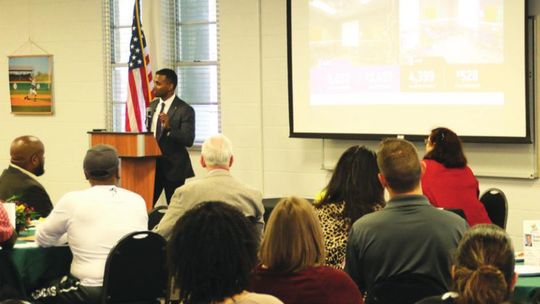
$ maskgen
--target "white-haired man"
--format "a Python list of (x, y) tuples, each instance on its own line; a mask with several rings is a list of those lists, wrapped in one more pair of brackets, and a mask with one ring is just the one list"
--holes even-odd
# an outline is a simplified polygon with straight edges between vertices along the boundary
[(255, 222), (258, 232), (261, 233), (264, 226), (264, 208), (260, 191), (255, 190), (243, 184), (234, 178), (229, 171), (233, 163), (232, 146), (228, 138), (221, 134), (217, 134), (209, 138), (203, 143), (200, 160), (201, 166), (207, 170), (207, 175), (203, 178), (184, 185), (180, 187), (175, 191), (165, 215), (158, 225), (153, 229), (168, 240), (171, 237), (173, 229), (178, 219), (183, 216), (186, 211), (201, 203), (208, 201), (221, 201), (236, 207)]

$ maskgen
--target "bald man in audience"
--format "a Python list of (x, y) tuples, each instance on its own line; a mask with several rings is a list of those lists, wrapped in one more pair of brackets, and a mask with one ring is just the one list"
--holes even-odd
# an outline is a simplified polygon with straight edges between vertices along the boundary
[(262, 203), (262, 194), (257, 190), (251, 188), (235, 179), (230, 173), (230, 168), (233, 164), (232, 145), (228, 138), (221, 134), (218, 134), (206, 139), (202, 146), (200, 161), (201, 166), (207, 170), (207, 175), (200, 179), (179, 187), (174, 193), (165, 215), (158, 225), (153, 229), (158, 233), (168, 240), (171, 236), (173, 228), (178, 220), (183, 216), (185, 212), (202, 203), (208, 201), (221, 201), (233, 206), (240, 210), (245, 216), (250, 218), (255, 225), (259, 234), (261, 234), (264, 226), (264, 207)]
[(345, 270), (357, 284), (360, 290), (369, 294), (372, 287), (377, 283), (398, 275), (421, 275), (429, 277), (446, 291), (451, 282), (449, 259), (450, 254), (456, 247), (469, 225), (458, 215), (433, 207), (422, 193), (420, 183), (424, 168), (418, 157), (416, 149), (410, 142), (398, 139), (386, 139), (381, 144), (377, 156), (377, 162), (380, 170), (379, 179), (388, 192), (390, 199), (384, 209), (364, 216), (355, 222), (352, 226), (347, 244)]
[(44, 174), (44, 153), (45, 151), (43, 143), (36, 137), (32, 136), (22, 136), (15, 138), (11, 144), (10, 150), (11, 160), (8, 168), (4, 170), (0, 178), (0, 200), (6, 200), (15, 197), (16, 200), (25, 203), (31, 207), (43, 217), (48, 216), (53, 207), (49, 196), (44, 188), (36, 178)]

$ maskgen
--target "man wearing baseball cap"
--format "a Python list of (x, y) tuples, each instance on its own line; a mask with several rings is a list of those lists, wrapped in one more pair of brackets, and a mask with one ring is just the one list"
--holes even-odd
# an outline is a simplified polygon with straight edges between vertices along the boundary
[[(36, 242), (43, 247), (56, 246), (62, 235), (67, 234), (68, 243), (73, 255), (73, 259), (69, 275), (53, 282), (49, 285), (32, 293), (33, 299), (40, 303), (98, 303), (100, 298), (106, 259), (111, 249), (122, 237), (131, 232), (147, 230), (148, 219), (144, 200), (140, 195), (118, 187), (119, 175), (119, 161), (117, 153), (113, 146), (106, 145), (96, 145), (87, 151), (83, 165), (84, 173), (91, 186), (90, 188), (65, 194), (56, 205), (46, 221), (38, 226), (36, 234)], [(52, 286), (56, 286), (55, 292), (51, 294)]]

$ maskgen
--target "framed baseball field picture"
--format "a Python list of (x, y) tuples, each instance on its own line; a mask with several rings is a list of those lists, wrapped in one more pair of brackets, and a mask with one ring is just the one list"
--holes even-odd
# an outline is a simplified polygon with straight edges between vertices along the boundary
[(12, 114), (51, 115), (53, 112), (53, 55), (25, 55), (23, 56), (9, 56), (9, 82), (10, 92), (11, 110)]

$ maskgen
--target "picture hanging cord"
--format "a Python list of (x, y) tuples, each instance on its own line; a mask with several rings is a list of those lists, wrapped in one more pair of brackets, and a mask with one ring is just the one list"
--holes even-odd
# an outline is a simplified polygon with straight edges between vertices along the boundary
[[(27, 41), (22, 44), (14, 51), (10, 54), (10, 56), (15, 55), (22, 49), (27, 46), (33, 46), (37, 48), (42, 51), (45, 55), (49, 55), (50, 53), (36, 43), (30, 38)], [(26, 55), (33, 55), (31, 54), (23, 54)]]

